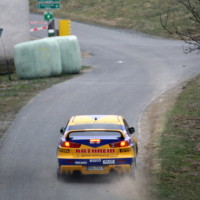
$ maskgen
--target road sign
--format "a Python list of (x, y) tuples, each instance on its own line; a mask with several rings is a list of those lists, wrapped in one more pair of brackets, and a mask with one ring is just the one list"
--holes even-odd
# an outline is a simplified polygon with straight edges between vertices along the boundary
[(60, 9), (60, 3), (44, 3), (40, 4), (37, 4), (37, 8), (40, 9)]
[(45, 21), (49, 21), (53, 20), (54, 17), (53, 12), (51, 12), (47, 11), (49, 12), (44, 12), (44, 19)]
[(36, 0), (39, 2), (50, 2), (48, 3), (55, 2), (60, 2), (60, 0)]

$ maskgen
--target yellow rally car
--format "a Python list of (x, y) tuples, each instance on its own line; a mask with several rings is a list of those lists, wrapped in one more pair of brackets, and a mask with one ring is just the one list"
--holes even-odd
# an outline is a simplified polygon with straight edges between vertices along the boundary
[(63, 135), (57, 149), (58, 167), (58, 178), (63, 174), (72, 174), (75, 172), (79, 172), (82, 174), (108, 174), (115, 171), (121, 174), (125, 173), (132, 172), (135, 167), (136, 163), (136, 158), (138, 150), (136, 138), (131, 135), (136, 131), (133, 127), (129, 128), (128, 124), (125, 119), (121, 116), (115, 115), (82, 115), (71, 117), (66, 126), (60, 130), (61, 134)]

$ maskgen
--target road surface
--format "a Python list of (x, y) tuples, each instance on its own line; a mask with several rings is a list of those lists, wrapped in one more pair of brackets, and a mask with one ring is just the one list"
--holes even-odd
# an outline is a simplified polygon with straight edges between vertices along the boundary
[[(124, 116), (131, 125), (137, 128), (138, 118), (141, 113), (150, 102), (162, 92), (191, 77), (200, 72), (199, 60), (199, 56), (195, 53), (185, 55), (183, 52), (183, 43), (180, 41), (162, 39), (145, 35), (131, 31), (94, 26), (80, 23), (72, 22), (72, 33), (78, 37), (81, 49), (88, 54), (83, 60), (83, 65), (88, 65), (94, 67), (91, 71), (68, 81), (56, 85), (40, 93), (25, 106), (18, 115), (15, 121), (8, 131), (0, 146), (0, 199), (5, 200), (53, 200), (57, 199), (76, 200), (86, 200), (90, 199), (99, 200), (142, 200), (146, 191), (145, 178), (134, 181), (130, 178), (126, 177), (119, 179), (111, 179), (108, 177), (89, 176), (91, 177), (79, 177), (75, 179), (67, 179), (63, 181), (58, 181), (56, 177), (57, 160), (56, 159), (56, 148), (60, 137), (59, 130), (67, 121), (70, 116), (81, 114), (119, 114)], [(42, 37), (46, 36), (46, 31), (33, 32), (33, 36)], [(31, 19), (37, 20), (43, 17), (31, 14)], [(138, 161), (138, 168), (144, 164)]]

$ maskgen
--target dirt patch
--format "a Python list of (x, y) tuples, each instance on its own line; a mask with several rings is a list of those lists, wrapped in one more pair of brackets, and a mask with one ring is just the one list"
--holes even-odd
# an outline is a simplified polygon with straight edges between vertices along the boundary
[(11, 111), (13, 112), (10, 112), (4, 115), (2, 114), (0, 114), (0, 140), (1, 138), (12, 123), (14, 120), (17, 112), (15, 111)]
[(165, 121), (166, 115), (170, 110), (174, 104), (176, 99), (179, 94), (184, 88), (185, 83), (184, 83), (167, 91), (163, 93), (149, 104), (140, 117), (139, 122), (138, 131), (139, 157), (138, 159), (141, 165), (140, 174), (143, 174), (143, 178), (145, 178), (146, 182), (144, 186), (146, 186), (148, 192), (147, 199), (149, 199), (150, 195), (153, 200), (155, 192), (153, 187), (151, 187), (155, 178), (157, 178), (152, 175), (160, 168), (160, 162), (156, 155), (159, 149), (159, 145), (160, 135), (163, 129)]

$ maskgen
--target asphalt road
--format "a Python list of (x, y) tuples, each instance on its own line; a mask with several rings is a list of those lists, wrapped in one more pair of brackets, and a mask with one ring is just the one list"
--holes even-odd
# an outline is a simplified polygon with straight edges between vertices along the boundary
[[(185, 55), (183, 52), (183, 43), (179, 41), (166, 40), (124, 30), (112, 29), (84, 24), (78, 23), (72, 23), (72, 30), (73, 34), (77, 35), (79, 40), (81, 49), (91, 54), (83, 59), (83, 65), (89, 65), (93, 67), (91, 71), (68, 81), (56, 85), (33, 98), (21, 111), (18, 115), (13, 125), (9, 129), (0, 146), (0, 199), (5, 200), (44, 200), (49, 199), (84, 200), (88, 199), (101, 200), (122, 200), (136, 199), (141, 200), (145, 191), (145, 186), (138, 178), (138, 183), (127, 176), (121, 179), (110, 179), (110, 177), (100, 177), (96, 176), (82, 177), (60, 181), (57, 180), (56, 175), (57, 162), (56, 157), (56, 148), (60, 137), (59, 132), (60, 127), (64, 125), (70, 116), (80, 114), (119, 114), (124, 116), (130, 124), (137, 128), (138, 118), (145, 107), (156, 97), (162, 92), (191, 77), (200, 72), (199, 60), (199, 56), (195, 53)], [(46, 35), (46, 31), (41, 31), (33, 34), (36, 36), (42, 37)], [(37, 20), (40, 16), (31, 15), (31, 19)], [(143, 165), (139, 161), (138, 168)]]

